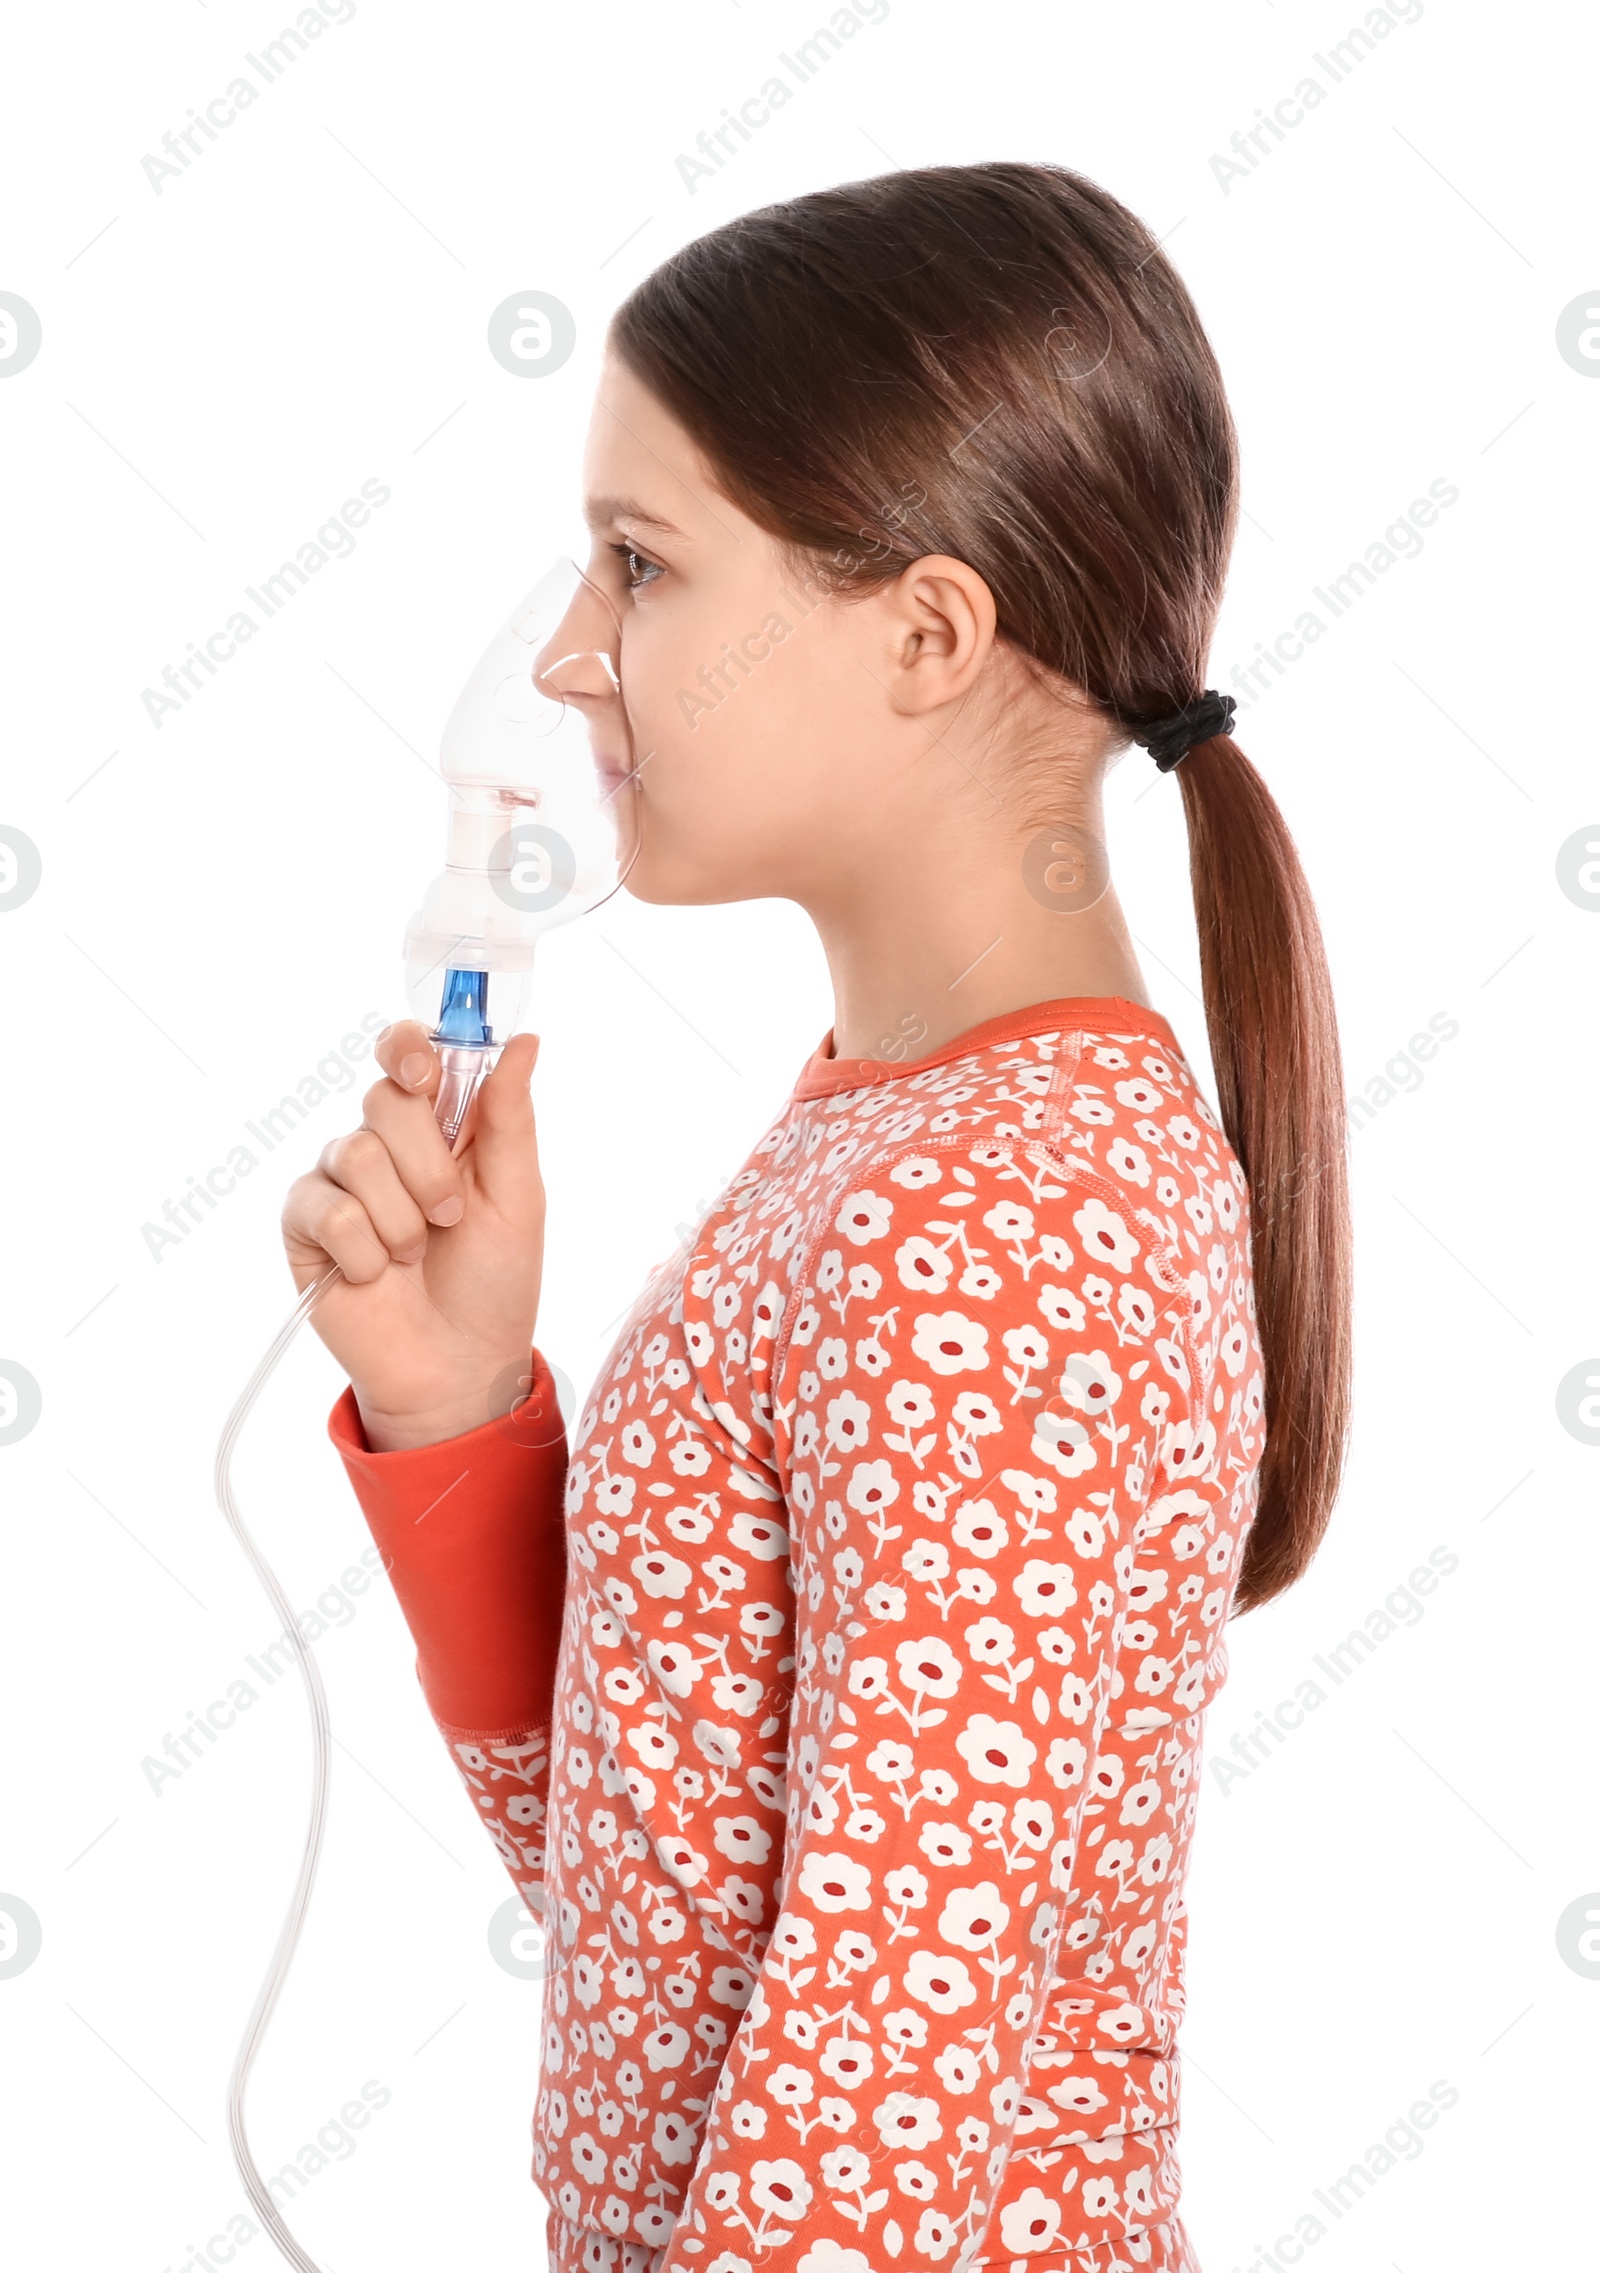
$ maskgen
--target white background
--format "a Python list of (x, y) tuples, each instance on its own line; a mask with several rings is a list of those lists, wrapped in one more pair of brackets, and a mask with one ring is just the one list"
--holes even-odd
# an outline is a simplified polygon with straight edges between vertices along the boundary
[[(2, 383), (5, 822), (39, 846), (43, 884), (0, 922), (9, 1067), (0, 1353), (41, 1385), (39, 1425), (3, 1450), (5, 1801), (0, 1887), (42, 1921), (38, 1959), (1, 1983), (7, 2242), (18, 2263), (164, 2273), (244, 2208), (224, 2119), (228, 2070), (294, 1883), (309, 1792), (308, 1716), (292, 1672), (159, 1796), (141, 1763), (241, 1675), (276, 1623), (210, 1492), (219, 1423), (293, 1298), (275, 1229), (284, 1188), (357, 1113), (365, 1068), (159, 1262), (141, 1232), (369, 1012), (400, 1015), (399, 930), (441, 857), (442, 794), (427, 764), (462, 675), (555, 546), (608, 311), (670, 249), (745, 208), (895, 166), (1014, 157), (1063, 161), (1108, 186), (1165, 238), (1217, 346), (1243, 437), (1245, 512), (1210, 677), (1229, 677), (1440, 476), (1459, 501), (1238, 723), (1300, 845), (1327, 931), (1351, 1096), (1389, 1071), (1394, 1094), (1352, 1138), (1358, 1274), (1356, 1429), (1347, 1483), (1323, 1551), (1292, 1593), (1232, 1627), (1232, 1676), (1207, 1735), (1215, 1761), (1438, 1546), (1459, 1567), (1277, 1751), (1223, 1789), (1208, 1769), (1193, 1876), (1183, 2210), (1207, 2273), (1241, 2273), (1438, 2078), (1460, 2095), (1424, 2141), (1303, 2254), (1322, 2273), (1474, 2273), (1586, 2255), (1600, 1984), (1562, 1957), (1556, 1921), (1600, 1881), (1594, 1796), (1597, 1447), (1560, 1419), (1557, 1386), (1600, 1351), (1592, 1167), (1598, 894), (1562, 890), (1560, 848), (1600, 825), (1593, 682), (1596, 377), (1557, 352), (1560, 312), (1600, 287), (1593, 181), (1595, 53), (1574, 12), (1428, 2), (1227, 189), (1210, 164), (1367, 12), (1342, 0), (1040, 8), (898, 0), (692, 195), (675, 163), (830, 13), (795, 0), (595, 8), (360, 1), (158, 195), (140, 165), (293, 17), (249, 0), (12, 12), (6, 36), (1, 285), (39, 311), (41, 353)], [(486, 1927), (510, 1890), (425, 1712), (393, 1598), (374, 1587), (318, 1645), (336, 1739), (330, 1838), (301, 1951), (251, 2088), (251, 2140), (274, 2172), (372, 2078), (390, 2100), (306, 2188), (290, 2221), (333, 2273), (542, 2263), (542, 2208), (527, 2175), (539, 1990), (494, 1963)], [(658, 909), (621, 897), (545, 949), (539, 1110), (551, 1219), (540, 1345), (586, 1391), (626, 1303), (775, 1113), (833, 1010), (819, 948), (790, 904)], [(274, 1381), (238, 1462), (245, 1513), (297, 1606), (314, 1603), (368, 1542), (324, 1424), (342, 1377), (308, 1332)], [(1110, 790), (1114, 870), (1152, 989), (1211, 1090), (1178, 793), (1134, 750)], [(140, 695), (372, 477), (393, 492), (359, 537), (158, 731)], [(533, 288), (574, 311), (578, 351), (551, 377), (513, 377), (486, 350), (488, 312)], [(1396, 1061), (1437, 1012), (1460, 1030), (1417, 1072)], [(259, 2231), (238, 2261), (278, 2262)]]

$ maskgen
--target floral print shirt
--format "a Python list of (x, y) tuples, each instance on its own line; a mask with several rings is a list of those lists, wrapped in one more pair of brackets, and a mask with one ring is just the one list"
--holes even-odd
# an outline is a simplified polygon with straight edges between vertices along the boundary
[(1058, 999), (988, 1020), (916, 1063), (834, 1059), (831, 1033), (688, 1244), (650, 1275), (566, 1443), (547, 1365), (535, 1352), (530, 1396), (506, 1419), (422, 1452), (369, 1453), (349, 1391), (329, 1421), (415, 1637), (423, 1694), (513, 1882), (551, 1937), (533, 2167), (574, 2265), (724, 2273), (878, 2273), (890, 2266), (1080, 2273), (1189, 2270), (1176, 2149), (1187, 1869), (1205, 1714), (1227, 1673), (1224, 1635), (1256, 1493), (1264, 1420), (1243, 1172), (1161, 1015), (1120, 998)]

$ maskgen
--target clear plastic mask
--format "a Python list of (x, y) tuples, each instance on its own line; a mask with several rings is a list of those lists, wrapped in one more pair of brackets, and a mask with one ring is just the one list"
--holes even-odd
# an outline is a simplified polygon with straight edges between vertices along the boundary
[(618, 888), (639, 850), (640, 824), (634, 757), (620, 690), (620, 626), (613, 603), (569, 554), (557, 556), (488, 646), (451, 712), (442, 737), (440, 768), (449, 790), (446, 863), (406, 928), (404, 955), (410, 1014), (426, 1027), (445, 1063), (437, 1114), (449, 1142), (457, 1142), (473, 1094), (508, 1039), (533, 1024), (535, 948), (543, 934), (597, 907)]

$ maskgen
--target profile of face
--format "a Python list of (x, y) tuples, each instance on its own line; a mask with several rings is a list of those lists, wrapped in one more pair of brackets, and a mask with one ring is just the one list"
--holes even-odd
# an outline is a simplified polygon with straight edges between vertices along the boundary
[(911, 862), (934, 813), (945, 828), (994, 826), (993, 732), (1014, 692), (1015, 661), (995, 638), (995, 604), (984, 578), (956, 558), (928, 554), (866, 596), (830, 597), (787, 565), (778, 542), (721, 492), (689, 434), (614, 355), (602, 366), (584, 458), (585, 515), (592, 535), (584, 582), (537, 662), (547, 684), (584, 713), (597, 766), (616, 794), (626, 890), (646, 902), (692, 904), (777, 896), (817, 909), (882, 876), (884, 862)]

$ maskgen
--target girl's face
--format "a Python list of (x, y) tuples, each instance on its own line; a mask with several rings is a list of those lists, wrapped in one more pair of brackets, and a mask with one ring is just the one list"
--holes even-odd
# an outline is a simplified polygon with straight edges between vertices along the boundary
[[(612, 356), (603, 366), (584, 457), (585, 513), (593, 538), (586, 583), (543, 654), (576, 660), (549, 670), (550, 682), (585, 712), (596, 762), (608, 780), (633, 779), (617, 797), (625, 865), (636, 827), (640, 846), (626, 874), (626, 889), (645, 901), (683, 904), (781, 895), (814, 907), (913, 853), (919, 810), (961, 794), (969, 753), (958, 766), (943, 736), (993, 643), (993, 604), (984, 581), (962, 563), (932, 555), (865, 600), (828, 600), (784, 572), (774, 540), (717, 490), (692, 441), (654, 396)], [(605, 648), (618, 662), (620, 691), (614, 690), (597, 662), (580, 651)], [(886, 543), (892, 523), (863, 535), (863, 554)]]

